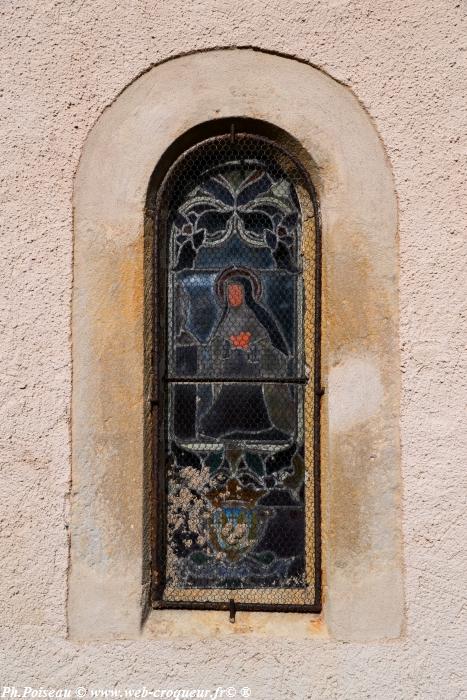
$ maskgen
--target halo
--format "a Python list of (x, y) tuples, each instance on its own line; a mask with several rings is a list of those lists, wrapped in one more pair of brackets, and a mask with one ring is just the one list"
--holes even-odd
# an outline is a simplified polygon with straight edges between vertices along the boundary
[(260, 299), (262, 292), (262, 287), (259, 277), (251, 270), (244, 267), (234, 267), (236, 266), (225, 269), (221, 272), (216, 279), (215, 284), (215, 291), (219, 299), (223, 302), (225, 301), (225, 285), (227, 281), (233, 277), (240, 276), (247, 277), (252, 283), (254, 300), (257, 301)]

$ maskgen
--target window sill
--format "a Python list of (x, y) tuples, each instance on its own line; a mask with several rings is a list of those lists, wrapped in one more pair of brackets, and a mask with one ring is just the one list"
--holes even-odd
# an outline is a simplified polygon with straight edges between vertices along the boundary
[(322, 615), (310, 613), (245, 612), (237, 611), (235, 623), (229, 622), (229, 613), (225, 611), (185, 610), (152, 610), (147, 619), (141, 636), (146, 639), (181, 638), (217, 638), (242, 634), (268, 637), (307, 638), (328, 638), (328, 633)]

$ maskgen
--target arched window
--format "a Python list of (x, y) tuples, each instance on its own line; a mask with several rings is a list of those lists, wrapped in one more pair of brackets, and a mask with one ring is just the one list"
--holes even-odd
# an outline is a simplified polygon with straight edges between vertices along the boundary
[[(142, 634), (156, 638), (230, 633), (225, 613), (150, 609), (150, 589), (156, 607), (243, 607), (258, 609), (319, 610), (319, 435), (321, 431), (322, 551), (327, 584), (322, 616), (286, 615), (279, 620), (266, 614), (243, 616), (241, 633), (328, 635), (333, 639), (360, 641), (399, 637), (404, 622), (400, 489), (397, 203), (389, 160), (372, 121), (349, 89), (306, 63), (248, 48), (193, 53), (160, 63), (139, 77), (105, 110), (88, 137), (79, 164), (74, 191), (72, 502), (68, 612), (70, 635), (75, 640), (135, 638)], [(249, 385), (263, 416), (254, 441), (244, 415), (236, 438), (231, 420), (211, 410), (225, 386)], [(210, 173), (230, 163), (233, 193), (207, 192), (211, 204), (181, 228), (175, 251), (168, 248), (172, 228), (194, 203), (191, 194)], [(266, 208), (266, 190), (241, 203), (240, 191), (250, 165), (270, 178), (273, 208)], [(309, 172), (315, 186), (322, 216), (323, 308), (321, 374), (324, 388), (319, 427), (319, 369), (320, 228)], [(255, 328), (237, 329), (222, 342), (221, 318), (240, 307)], [(191, 413), (176, 414), (176, 390), (196, 390)], [(214, 280), (200, 300), (187, 280), (194, 274)], [(231, 252), (210, 270), (200, 256), (223, 247)], [(253, 250), (256, 262), (241, 262), (229, 247), (238, 238), (240, 251)], [(258, 374), (231, 376), (234, 357)], [(277, 204), (298, 210), (295, 229)], [(255, 357), (253, 330), (260, 333), (262, 352)], [(257, 263), (259, 250), (269, 251), (269, 267)], [(287, 450), (301, 434), (305, 443), (287, 457)], [(215, 365), (212, 352), (216, 342), (222, 352)], [(222, 271), (235, 266), (243, 269), (222, 278)], [(199, 311), (206, 306), (206, 322), (200, 326)], [(193, 224), (204, 216), (205, 224), (195, 233)], [(272, 561), (277, 562), (277, 573), (267, 573)], [(238, 135), (228, 134), (233, 121)], [(289, 183), (285, 198), (280, 183)], [(291, 310), (286, 319), (280, 304)], [(153, 473), (158, 483), (154, 500)]]
[(319, 535), (319, 407), (320, 387), (319, 348), (320, 255), (318, 211), (313, 187), (302, 164), (282, 145), (262, 136), (240, 133), (231, 133), (209, 138), (188, 149), (171, 165), (157, 192), (155, 208), (156, 314), (154, 357), (158, 414), (155, 459), (157, 526), (155, 606), (180, 607), (297, 610), (320, 610)]

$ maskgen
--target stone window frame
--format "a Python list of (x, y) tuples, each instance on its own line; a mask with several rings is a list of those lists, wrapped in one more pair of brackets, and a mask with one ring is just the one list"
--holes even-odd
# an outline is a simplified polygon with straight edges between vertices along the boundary
[[(235, 633), (295, 636), (329, 636), (336, 639), (365, 641), (400, 637), (403, 625), (403, 586), (400, 487), (397, 205), (390, 166), (374, 125), (352, 92), (319, 70), (300, 61), (252, 49), (227, 49), (195, 53), (169, 60), (150, 69), (123, 91), (99, 119), (86, 140), (76, 177), (74, 193), (74, 287), (73, 292), (72, 501), (68, 614), (70, 637), (79, 640), (225, 635)], [(322, 384), (326, 388), (321, 416), (321, 474), (323, 609), (321, 613), (239, 613), (233, 626), (224, 611), (150, 610), (151, 513), (148, 503), (151, 484), (149, 343), (151, 285), (147, 273), (151, 257), (150, 225), (144, 225), (145, 196), (155, 167), (181, 135), (215, 119), (251, 118), (273, 126), (300, 144), (320, 203), (322, 230)]]

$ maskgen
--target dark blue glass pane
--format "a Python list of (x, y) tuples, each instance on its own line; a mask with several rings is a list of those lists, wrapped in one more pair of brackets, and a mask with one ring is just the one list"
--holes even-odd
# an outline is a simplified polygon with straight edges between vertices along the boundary
[[(297, 423), (297, 411), (303, 400), (303, 389), (297, 385), (249, 382), (197, 383), (190, 382), (185, 384), (171, 384), (172, 408), (172, 417), (169, 423), (170, 435), (177, 440), (184, 440), (197, 444), (199, 451), (203, 444), (213, 445), (217, 444), (221, 446), (238, 442), (240, 449), (244, 449), (249, 443), (271, 445), (276, 450), (277, 445), (289, 445), (296, 440), (301, 428)], [(267, 475), (281, 468), (282, 460), (290, 462), (291, 457), (288, 453), (284, 456), (280, 452), (265, 458), (264, 463)]]
[(196, 436), (196, 386), (191, 384), (177, 385), (174, 387), (173, 402), (173, 428), (174, 436), (181, 440), (193, 440)]
[(199, 251), (194, 265), (198, 269), (214, 269), (221, 270), (233, 264), (244, 266), (254, 269), (273, 269), (275, 265), (273, 254), (271, 250), (267, 245), (255, 247), (250, 246), (236, 235), (234, 235), (226, 241), (214, 247), (202, 246)]

